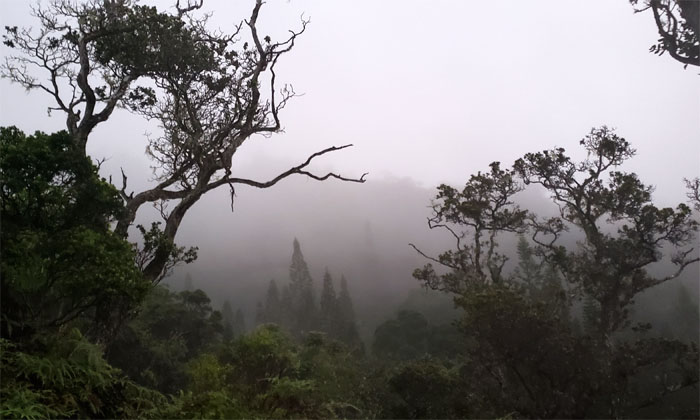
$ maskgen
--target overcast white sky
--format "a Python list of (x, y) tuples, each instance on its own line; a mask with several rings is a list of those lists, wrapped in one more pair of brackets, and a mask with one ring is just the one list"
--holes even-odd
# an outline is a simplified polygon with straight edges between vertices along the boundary
[[(304, 159), (308, 154), (331, 145), (354, 143), (355, 148), (324, 157), (317, 165), (319, 169), (335, 168), (347, 176), (370, 172), (369, 181), (387, 176), (410, 177), (426, 187), (443, 182), (458, 184), (493, 160), (509, 163), (525, 153), (559, 145), (573, 151), (591, 127), (606, 124), (614, 127), (638, 149), (638, 156), (625, 168), (638, 172), (643, 181), (657, 185), (656, 198), (666, 205), (683, 200), (682, 177), (700, 176), (700, 78), (697, 67), (686, 69), (668, 56), (656, 57), (647, 51), (658, 37), (651, 15), (634, 13), (627, 0), (529, 1), (283, 1), (269, 0), (262, 12), (259, 28), (275, 38), (298, 26), (301, 13), (312, 21), (294, 51), (279, 65), (278, 77), (306, 94), (290, 104), (282, 116), (285, 133), (268, 139), (256, 139), (243, 147), (233, 173), (264, 177)], [(138, 118), (120, 112), (94, 134), (88, 149), (94, 157), (108, 157), (105, 169), (116, 173), (122, 165), (136, 182), (149, 174), (143, 133), (157, 129)], [(3, 79), (0, 83), (0, 124), (51, 131), (64, 128), (64, 115), (46, 116), (47, 97), (38, 92), (29, 93)], [(213, 24), (225, 30), (248, 15), (253, 1), (206, 0), (206, 7), (214, 12)], [(30, 25), (29, 1), (1, 0), (1, 25)]]

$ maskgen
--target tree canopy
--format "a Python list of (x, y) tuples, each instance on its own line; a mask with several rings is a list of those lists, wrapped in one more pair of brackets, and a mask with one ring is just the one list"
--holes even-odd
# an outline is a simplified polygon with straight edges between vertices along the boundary
[(207, 26), (208, 16), (198, 12), (203, 2), (178, 3), (173, 14), (124, 0), (103, 2), (93, 1), (77, 4), (67, 0), (60, 0), (32, 9), (39, 22), (39, 29), (7, 27), (3, 43), (15, 51), (0, 68), (0, 75), (26, 88), (48, 94), (56, 103), (49, 110), (66, 114), (66, 127), (75, 149), (83, 152), (95, 127), (108, 121), (117, 108), (121, 107), (158, 123), (161, 132), (148, 139), (148, 153), (155, 163), (156, 186), (138, 193), (128, 191), (127, 176), (123, 171), (120, 195), (126, 209), (118, 216), (114, 231), (125, 238), (143, 204), (154, 203), (161, 209), (163, 228), (154, 222), (149, 229), (139, 229), (151, 246), (142, 253), (141, 269), (146, 277), (156, 284), (166, 275), (173, 264), (191, 261), (195, 255), (174, 247), (175, 237), (185, 214), (207, 192), (222, 186), (230, 187), (232, 204), (237, 184), (267, 189), (290, 175), (299, 174), (321, 181), (333, 178), (345, 181), (364, 182), (364, 178), (347, 178), (333, 172), (317, 175), (306, 169), (314, 158), (352, 145), (333, 146), (311, 154), (306, 161), (264, 182), (232, 176), (234, 157), (244, 142), (257, 135), (267, 136), (281, 130), (280, 113), (296, 94), (291, 85), (278, 86), (276, 66), (281, 57), (290, 52), (308, 24), (306, 20), (285, 39), (275, 40), (258, 33), (258, 21), (263, 2), (257, 0), (249, 17), (227, 33), (212, 30)]

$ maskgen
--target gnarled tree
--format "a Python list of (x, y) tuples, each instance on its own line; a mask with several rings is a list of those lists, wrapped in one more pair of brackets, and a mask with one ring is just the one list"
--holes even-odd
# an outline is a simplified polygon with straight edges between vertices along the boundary
[[(655, 207), (651, 199), (652, 188), (642, 183), (635, 174), (615, 170), (635, 153), (628, 142), (606, 127), (594, 129), (580, 142), (588, 153), (586, 159), (576, 162), (562, 148), (527, 154), (506, 171), (493, 164), (491, 173), (472, 176), (462, 192), (442, 184), (429, 226), (446, 229), (454, 236), (457, 247), (430, 260), (448, 268), (447, 274), (438, 275), (429, 264), (413, 274), (427, 286), (455, 293), (455, 304), (464, 310), (459, 329), (469, 338), (464, 348), (471, 361), (461, 370), (470, 376), (482, 378), (472, 395), (481, 395), (487, 406), (512, 410), (526, 417), (550, 418), (617, 417), (637, 417), (643, 407), (670, 401), (665, 398), (679, 391), (678, 396), (698, 384), (697, 345), (637, 335), (640, 326), (630, 329), (629, 310), (635, 298), (642, 292), (679, 276), (682, 271), (699, 260), (693, 246), (698, 225), (685, 203), (674, 208)], [(500, 232), (523, 232), (527, 228), (536, 244), (535, 255), (560, 271), (568, 287), (534, 297), (502, 273), (504, 258), (495, 253), (495, 240)], [(523, 188), (523, 184), (543, 186), (559, 209), (559, 216), (543, 220), (518, 208), (511, 197)], [(571, 302), (563, 291), (588, 297), (591, 330), (583, 334), (576, 333), (567, 315)], [(649, 268), (671, 253), (675, 266), (667, 276), (655, 276)], [(568, 230), (579, 239), (575, 246), (562, 246), (561, 238)], [(697, 399), (679, 403), (697, 414)], [(544, 282), (545, 273), (531, 270), (537, 282)], [(692, 180), (689, 198), (694, 198)]]
[[(626, 140), (607, 127), (602, 127), (591, 131), (580, 143), (588, 153), (588, 157), (580, 162), (573, 161), (562, 148), (535, 153), (529, 153), (515, 163), (514, 168), (527, 184), (536, 184), (545, 188), (559, 207), (560, 216), (544, 221), (533, 220), (533, 240), (541, 246), (545, 256), (555, 263), (569, 283), (580, 288), (600, 304), (600, 334), (606, 336), (628, 325), (628, 311), (636, 295), (643, 291), (679, 276), (684, 269), (699, 260), (692, 245), (699, 224), (692, 219), (691, 208), (681, 203), (675, 208), (658, 208), (652, 203), (651, 195), (653, 188), (642, 183), (634, 173), (619, 172), (614, 169), (636, 154)], [(663, 277), (652, 276), (648, 270), (649, 266), (662, 260), (664, 249), (673, 250), (672, 263), (676, 265), (676, 270)], [(568, 250), (556, 242), (562, 233), (572, 227), (580, 229), (586, 240), (576, 250)]]
[(660, 36), (658, 43), (650, 47), (650, 52), (661, 55), (666, 51), (673, 58), (686, 66), (691, 65), (700, 66), (700, 2), (693, 0), (629, 0), (637, 13), (651, 10)]
[(437, 258), (429, 257), (412, 244), (409, 244), (422, 255), (434, 262), (449, 269), (447, 273), (440, 275), (435, 272), (432, 264), (428, 264), (422, 269), (415, 270), (413, 275), (431, 288), (459, 294), (465, 291), (469, 286), (503, 282), (503, 268), (508, 258), (497, 251), (497, 235), (504, 232), (523, 233), (526, 226), (527, 212), (513, 202), (513, 196), (524, 189), (522, 184), (515, 179), (513, 171), (501, 169), (499, 162), (492, 162), (490, 172), (473, 175), (461, 191), (445, 184), (438, 186), (438, 194), (433, 204), (433, 215), (428, 220), (428, 226), (432, 229), (444, 229), (454, 238), (456, 249), (444, 252)]
[[(277, 42), (258, 33), (258, 20), (263, 1), (256, 0), (250, 16), (228, 35), (207, 29), (207, 15), (196, 17), (203, 1), (176, 2), (176, 13), (170, 14), (126, 0), (75, 2), (68, 0), (56, 0), (45, 8), (38, 7), (33, 10), (40, 23), (39, 32), (9, 26), (3, 42), (18, 53), (7, 57), (1, 75), (30, 90), (40, 90), (49, 94), (57, 105), (49, 109), (66, 113), (66, 125), (76, 148), (84, 151), (94, 127), (108, 120), (118, 105), (158, 122), (163, 132), (149, 140), (148, 152), (155, 162), (157, 185), (139, 193), (127, 192), (127, 176), (123, 173), (121, 191), (126, 210), (115, 226), (116, 233), (126, 238), (142, 205), (152, 203), (160, 208), (164, 223), (162, 232), (155, 224), (151, 230), (151, 248), (142, 252), (139, 263), (146, 277), (157, 283), (174, 263), (191, 260), (194, 255), (174, 245), (175, 236), (185, 214), (206, 192), (227, 185), (233, 194), (237, 183), (266, 189), (294, 173), (321, 180), (332, 178), (363, 183), (365, 177), (347, 178), (335, 173), (315, 174), (307, 168), (315, 157), (352, 146), (330, 147), (310, 155), (306, 161), (264, 182), (231, 176), (234, 157), (242, 144), (256, 134), (269, 135), (281, 129), (279, 113), (296, 94), (291, 86), (278, 87), (275, 66), (281, 57), (292, 50), (298, 37), (305, 31), (308, 21), (302, 21), (299, 31), (290, 31), (288, 37)], [(34, 74), (37, 70), (43, 72), (44, 80)]]

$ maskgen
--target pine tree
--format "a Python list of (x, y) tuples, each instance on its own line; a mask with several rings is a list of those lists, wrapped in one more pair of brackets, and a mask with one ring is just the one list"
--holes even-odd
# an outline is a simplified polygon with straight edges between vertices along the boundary
[(359, 335), (356, 328), (354, 311), (352, 302), (345, 277), (341, 276), (340, 286), (341, 286), (337, 301), (337, 306), (338, 310), (336, 331), (338, 331), (338, 338), (342, 341), (350, 345), (353, 345), (359, 343)]
[(332, 335), (334, 332), (334, 325), (336, 322), (338, 310), (337, 300), (332, 278), (327, 268), (326, 269), (323, 281), (323, 287), (320, 302), (320, 315), (319, 326), (321, 330)]
[(315, 327), (316, 315), (316, 309), (313, 290), (313, 282), (306, 263), (302, 254), (298, 240), (295, 238), (293, 244), (293, 254), (290, 266), (290, 286), (289, 286), (292, 303), (292, 307), (294, 323), (291, 331), (294, 335), (299, 336), (304, 333), (310, 331)]
[(281, 303), (278, 290), (277, 285), (274, 279), (270, 281), (266, 296), (264, 310), (266, 322), (280, 324), (282, 319), (281, 309)]
[(223, 334), (225, 339), (229, 339), (233, 338), (234, 334), (233, 330), (234, 316), (230, 302), (226, 300), (223, 305), (221, 311), (224, 328)]

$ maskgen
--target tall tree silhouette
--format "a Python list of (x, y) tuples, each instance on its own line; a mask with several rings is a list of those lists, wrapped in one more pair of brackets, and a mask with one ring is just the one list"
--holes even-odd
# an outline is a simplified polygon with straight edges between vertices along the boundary
[(264, 308), (265, 318), (265, 322), (272, 323), (280, 324), (282, 319), (281, 308), (281, 303), (280, 299), (277, 285), (274, 279), (272, 279), (269, 284), (267, 292), (266, 297)]
[(337, 299), (333, 283), (333, 280), (327, 268), (326, 269), (323, 281), (323, 287), (320, 300), (320, 309), (319, 326), (321, 330), (330, 334), (330, 335), (334, 334), (334, 327), (338, 317), (338, 308)]
[(316, 309), (313, 288), (313, 280), (309, 272), (308, 266), (304, 259), (298, 240), (295, 238), (293, 244), (293, 251), (292, 260), (290, 266), (290, 285), (289, 287), (291, 298), (294, 322), (293, 323), (292, 333), (298, 336), (315, 328), (316, 314)]
[(360, 342), (355, 321), (355, 315), (352, 302), (345, 277), (341, 275), (340, 290), (337, 301), (338, 311), (338, 323), (337, 328), (339, 339), (349, 344), (355, 344)]

